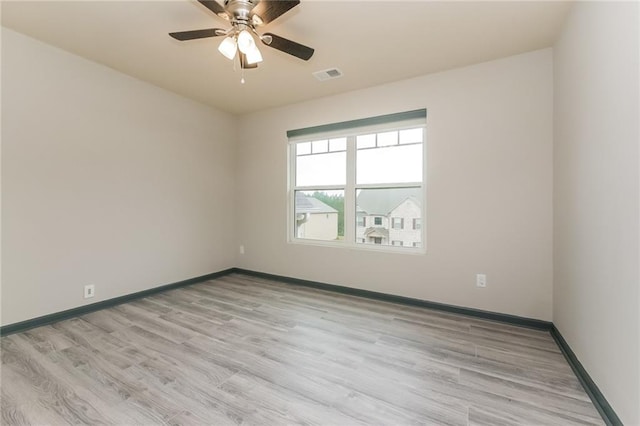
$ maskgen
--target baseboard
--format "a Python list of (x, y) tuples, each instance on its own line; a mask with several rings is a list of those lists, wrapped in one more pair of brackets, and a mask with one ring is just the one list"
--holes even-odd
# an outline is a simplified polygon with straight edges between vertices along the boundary
[(554, 324), (550, 331), (552, 336), (560, 348), (564, 356), (596, 408), (607, 425), (616, 426), (623, 426), (622, 422), (590, 376), (580, 362), (575, 354)]
[(280, 281), (286, 283), (379, 300), (442, 311), (496, 321), (524, 327), (548, 331), (552, 329), (552, 323), (540, 320), (452, 305), (378, 292), (277, 275), (234, 267), (221, 271), (189, 279), (94, 303), (0, 327), (0, 336), (21, 332), (33, 328), (75, 317), (88, 313), (107, 308), (169, 290), (221, 277), (233, 273), (239, 273), (251, 276)]
[(551, 322), (523, 317), (446, 304), (384, 293), (306, 280), (277, 275), (238, 268), (232, 268), (234, 272), (256, 277), (275, 280), (290, 284), (303, 286), (373, 299), (442, 311), (500, 322), (539, 330), (550, 331), (552, 326)]
[(0, 327), (0, 336), (3, 336), (28, 330), (37, 327), (68, 319), (99, 310), (107, 308), (169, 290), (217, 278), (232, 273), (236, 268), (231, 268), (225, 270), (165, 285), (113, 298), (67, 310), (50, 314), (20, 322), (7, 325)]

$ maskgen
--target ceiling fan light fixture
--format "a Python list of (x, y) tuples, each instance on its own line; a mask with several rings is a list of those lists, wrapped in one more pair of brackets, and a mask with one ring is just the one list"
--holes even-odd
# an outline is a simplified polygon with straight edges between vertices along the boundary
[(219, 52), (223, 54), (224, 56), (230, 60), (233, 60), (237, 52), (238, 47), (236, 42), (233, 37), (226, 37), (221, 43), (218, 48)]
[(247, 54), (255, 48), (255, 42), (253, 38), (250, 33), (246, 30), (242, 30), (238, 35), (238, 39), (237, 44), (239, 49), (242, 53)]
[[(230, 25), (229, 29), (213, 28), (168, 33), (173, 38), (180, 41), (200, 39), (212, 37), (223, 37), (222, 41), (218, 47), (219, 52), (234, 63), (234, 69), (237, 69), (234, 61), (237, 56), (242, 74), (245, 69), (255, 69), (263, 59), (261, 52), (257, 47), (256, 36), (263, 44), (272, 48), (306, 61), (312, 57), (314, 49), (272, 33), (260, 34), (255, 28), (264, 24), (268, 24), (299, 4), (301, 0), (198, 0), (196, 1), (218, 16), (229, 21)], [(244, 83), (244, 78), (240, 81)]]

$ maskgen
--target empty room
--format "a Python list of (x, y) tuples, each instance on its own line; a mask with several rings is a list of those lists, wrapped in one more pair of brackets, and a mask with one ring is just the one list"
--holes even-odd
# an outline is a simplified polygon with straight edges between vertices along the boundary
[(7, 425), (111, 424), (116, 425), (640, 425), (640, 3), (633, 1), (425, 1), (241, 0), (51, 1), (1, 1), (1, 143), (0, 424)]

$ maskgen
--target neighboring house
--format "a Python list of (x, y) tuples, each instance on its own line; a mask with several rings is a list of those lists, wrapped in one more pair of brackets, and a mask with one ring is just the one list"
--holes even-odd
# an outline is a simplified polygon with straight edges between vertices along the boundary
[(378, 189), (370, 190), (362, 190), (357, 197), (357, 216), (356, 239), (358, 243), (417, 247), (421, 247), (422, 208), (420, 188), (399, 188), (398, 189), (382, 190)]
[(323, 240), (336, 240), (338, 237), (338, 211), (330, 206), (315, 198), (305, 195), (301, 192), (297, 192), (295, 203), (296, 225), (296, 238)]

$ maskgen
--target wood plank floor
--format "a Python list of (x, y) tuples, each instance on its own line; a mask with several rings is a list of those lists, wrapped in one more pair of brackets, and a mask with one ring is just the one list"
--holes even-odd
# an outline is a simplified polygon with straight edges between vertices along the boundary
[(235, 274), (211, 281), (186, 287), (17, 334), (2, 337), (1, 424), (104, 424), (391, 425), (429, 424), (446, 425), (569, 425), (604, 424), (548, 333), (446, 313), (321, 291)]

